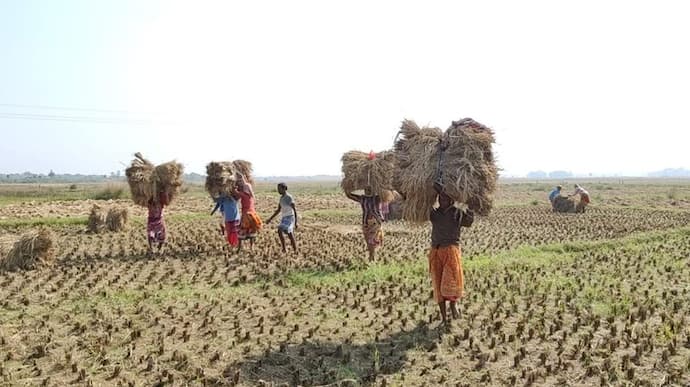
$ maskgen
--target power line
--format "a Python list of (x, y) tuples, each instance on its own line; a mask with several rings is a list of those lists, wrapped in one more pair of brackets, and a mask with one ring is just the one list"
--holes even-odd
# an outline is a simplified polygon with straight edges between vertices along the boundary
[(0, 112), (0, 119), (32, 120), (41, 121), (73, 122), (78, 123), (120, 124), (139, 125), (166, 124), (176, 124), (171, 121), (159, 121), (148, 119), (135, 119), (112, 117), (75, 116), (39, 114), (15, 113), (4, 113)]
[(137, 115), (154, 115), (157, 113), (132, 112), (124, 110), (106, 109), (86, 108), (64, 107), (45, 105), (16, 104), (0, 103), (0, 107), (18, 108), (25, 109), (37, 109), (52, 110), (75, 111), (91, 112), (108, 113), (130, 114)]

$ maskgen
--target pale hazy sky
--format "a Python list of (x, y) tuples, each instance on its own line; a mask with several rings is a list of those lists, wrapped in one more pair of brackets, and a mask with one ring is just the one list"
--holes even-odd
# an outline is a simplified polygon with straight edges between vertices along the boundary
[(123, 168), (137, 150), (159, 163), (176, 157), (190, 171), (203, 172), (208, 160), (244, 158), (253, 161), (258, 175), (339, 174), (341, 153), (351, 149), (380, 150), (390, 147), (403, 117), (445, 128), (454, 120), (469, 116), (496, 130), (498, 159), (506, 175), (521, 175), (533, 170), (569, 170), (576, 173), (610, 173), (639, 174), (668, 167), (689, 167), (690, 92), (689, 7), (684, 1), (337, 1), (100, 1), (0, 1), (0, 173), (35, 171), (106, 173)]

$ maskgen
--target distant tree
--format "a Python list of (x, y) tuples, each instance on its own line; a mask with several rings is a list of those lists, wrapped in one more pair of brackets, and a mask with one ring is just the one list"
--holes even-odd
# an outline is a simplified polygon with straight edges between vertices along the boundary
[(55, 177), (56, 173), (55, 175), (55, 172), (51, 169), (48, 175), (48, 177), (52, 178)]
[(549, 173), (549, 178), (560, 179), (570, 178), (574, 176), (573, 175), (571, 172), (565, 171), (553, 171)]
[(527, 174), (527, 178), (534, 179), (544, 179), (548, 177), (548, 175), (546, 172), (542, 171), (532, 171)]

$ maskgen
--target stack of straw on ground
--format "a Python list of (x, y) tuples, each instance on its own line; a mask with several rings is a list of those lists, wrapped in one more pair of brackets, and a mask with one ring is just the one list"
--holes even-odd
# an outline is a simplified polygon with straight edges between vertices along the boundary
[(395, 164), (395, 157), (393, 152), (387, 151), (376, 153), (367, 153), (359, 151), (349, 151), (342, 156), (342, 167), (343, 179), (341, 182), (341, 187), (346, 193), (371, 188), (373, 195), (379, 195), (384, 201), (393, 199), (392, 188), (392, 181)]
[(128, 221), (129, 214), (127, 208), (114, 206), (107, 209), (97, 204), (92, 207), (88, 221), (88, 231), (94, 233), (99, 233), (105, 231), (118, 232), (124, 229)]
[(251, 184), (253, 184), (253, 170), (252, 165), (249, 161), (241, 160), (237, 160), (230, 162), (212, 162), (207, 165), (207, 174), (205, 188), (212, 198), (216, 198), (222, 195), (229, 196), (236, 190), (237, 180), (241, 174)]
[(47, 229), (43, 229), (25, 234), (17, 241), (14, 244), (7, 254), (2, 256), (0, 260), (0, 271), (30, 270), (42, 266), (52, 266), (55, 260), (54, 246), (55, 244), (55, 238), (52, 232)]
[(574, 199), (559, 195), (554, 199), (553, 206), (554, 212), (565, 213), (576, 213), (576, 204)]
[(403, 121), (399, 136), (395, 144), (396, 171), (393, 181), (393, 187), (405, 197), (405, 204), (402, 217), (407, 221), (419, 222), (428, 221), (430, 210), (436, 201), (436, 193), (433, 187), (434, 182), (441, 176), (446, 194), (457, 202), (465, 203), (479, 215), (487, 215), (493, 206), (493, 195), (497, 187), (498, 171), (491, 145), (495, 142), (494, 134), (491, 129), (469, 118), (454, 122), (445, 132), (438, 128), (420, 127), (413, 121), (407, 120)]
[(183, 174), (183, 168), (182, 164), (172, 161), (156, 166), (142, 156), (141, 153), (136, 153), (135, 158), (129, 168), (126, 169), (126, 174), (134, 202), (141, 206), (147, 206), (151, 203), (159, 203), (161, 193), (166, 193), (169, 203), (178, 195), (183, 182), (182, 178)]

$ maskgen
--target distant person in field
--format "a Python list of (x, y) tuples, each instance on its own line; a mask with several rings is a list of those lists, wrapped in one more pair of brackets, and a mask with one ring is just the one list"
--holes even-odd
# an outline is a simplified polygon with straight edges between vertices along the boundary
[(293, 197), (288, 192), (288, 186), (284, 183), (279, 183), (277, 187), (278, 192), (281, 196), (279, 202), (278, 208), (270, 218), (266, 222), (268, 225), (277, 215), (281, 214), (281, 221), (278, 227), (278, 234), (281, 244), (283, 253), (287, 252), (284, 234), (287, 234), (294, 252), (297, 252), (297, 246), (294, 234), (294, 230), (298, 228), (297, 221), (297, 211)]
[(250, 243), (250, 249), (253, 249), (256, 235), (261, 229), (263, 225), (262, 221), (256, 212), (255, 207), (255, 200), (253, 188), (244, 175), (240, 175), (238, 181), (238, 194), (240, 198), (241, 206), (241, 215), (239, 235), (239, 248), (241, 249), (243, 240), (248, 240)]
[(431, 241), (431, 250), (428, 258), (430, 275), (432, 280), (434, 300), (438, 303), (443, 324), (448, 324), (446, 308), (446, 303), (450, 302), (450, 311), (454, 319), (460, 318), (456, 305), (457, 301), (464, 296), (464, 275), (462, 265), (460, 242), (460, 235), (461, 227), (468, 227), (472, 225), (474, 218), (474, 213), (469, 209), (462, 211), (454, 206), (454, 201), (444, 191), (442, 181), (433, 184), (438, 196), (439, 207), (432, 210), (430, 216), (432, 226)]
[(167, 235), (163, 212), (165, 206), (169, 205), (169, 200), (168, 195), (164, 192), (159, 193), (159, 199), (157, 202), (152, 199), (149, 200), (148, 207), (147, 230), (147, 238), (149, 246), (149, 254), (153, 253), (156, 246), (158, 251), (162, 253)]
[(382, 201), (378, 194), (373, 196), (371, 186), (364, 189), (364, 195), (357, 195), (350, 192), (346, 193), (347, 198), (360, 203), (362, 211), (362, 230), (369, 254), (369, 258), (372, 262), (375, 258), (375, 252), (378, 247), (382, 245), (383, 239), (382, 222), (384, 221), (381, 209)]
[(548, 197), (550, 202), (552, 205), (553, 207), (555, 199), (561, 194), (562, 186), (558, 185), (551, 191)]
[(586, 190), (579, 185), (575, 183), (575, 191), (569, 196), (573, 196), (580, 195), (580, 200), (576, 207), (576, 213), (584, 213), (587, 205), (590, 204), (590, 196), (587, 190)]
[(237, 196), (238, 194), (235, 192), (230, 195), (222, 194), (216, 199), (216, 204), (210, 215), (214, 214), (219, 208), (224, 216), (225, 225), (224, 226), (225, 235), (228, 243), (233, 247), (239, 247), (239, 234), (240, 218), (238, 209)]

